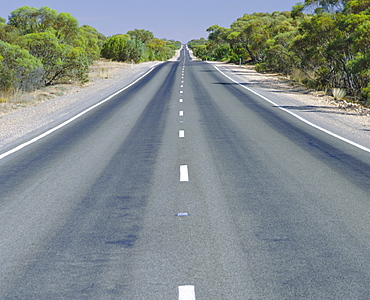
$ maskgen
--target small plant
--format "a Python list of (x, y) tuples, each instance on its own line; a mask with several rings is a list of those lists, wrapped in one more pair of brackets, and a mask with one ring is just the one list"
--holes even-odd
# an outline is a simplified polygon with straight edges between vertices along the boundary
[(346, 96), (346, 92), (345, 89), (337, 88), (333, 88), (332, 93), (335, 101), (336, 100), (341, 100)]
[(110, 70), (105, 68), (101, 68), (100, 71), (100, 78), (103, 79), (108, 79), (110, 75)]

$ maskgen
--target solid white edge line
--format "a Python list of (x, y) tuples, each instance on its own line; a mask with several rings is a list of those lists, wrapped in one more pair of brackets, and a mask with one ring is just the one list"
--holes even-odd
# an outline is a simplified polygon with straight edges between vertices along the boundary
[(180, 182), (182, 182), (189, 181), (188, 166), (186, 165), (180, 165)]
[(237, 81), (233, 79), (220, 70), (217, 66), (213, 65), (219, 72), (230, 80), (242, 87), (253, 93), (278, 108), (286, 112), (300, 120), (305, 123), (311, 126), (332, 136), (352, 145), (360, 149), (370, 153), (370, 149), (357, 143), (352, 141), (332, 132), (317, 125), (292, 112), (280, 106), (271, 100), (255, 91), (243, 85)]
[(195, 287), (192, 285), (187, 285), (183, 286), (179, 286), (179, 300), (195, 300)]
[(137, 79), (128, 85), (109, 96), (103, 100), (92, 106), (64, 122), (57, 126), (26, 142), (0, 155), (0, 160), (20, 150), (25, 147), (30, 145), (47, 136), (77, 119), (79, 118), (88, 112), (92, 110), (113, 98), (114, 97), (118, 94), (130, 87), (139, 81), (153, 71), (155, 67), (153, 67), (150, 69), (145, 73)]

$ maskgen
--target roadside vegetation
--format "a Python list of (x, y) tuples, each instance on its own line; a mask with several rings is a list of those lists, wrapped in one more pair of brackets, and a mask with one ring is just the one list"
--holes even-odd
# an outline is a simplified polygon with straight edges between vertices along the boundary
[(334, 98), (345, 97), (353, 101), (366, 105), (370, 105), (370, 0), (307, 0), (303, 3), (299, 3), (293, 7), (291, 11), (264, 13), (245, 14), (232, 23), (230, 28), (213, 25), (207, 29), (208, 39), (191, 40), (188, 45), (193, 51), (194, 55), (203, 60), (222, 61), (253, 64), (258, 72), (276, 72), (281, 73), (311, 88), (319, 89), (334, 94)]
[(90, 66), (96, 61), (102, 58), (116, 61), (137, 63), (154, 60), (166, 60), (175, 55), (175, 50), (181, 48), (181, 42), (155, 38), (153, 33), (147, 30), (131, 30), (125, 34), (121, 34), (110, 37), (106, 37), (94, 28), (88, 25), (79, 26), (79, 22), (71, 14), (63, 12), (59, 13), (48, 7), (35, 8), (27, 6), (23, 6), (11, 12), (7, 21), (0, 17), (0, 103), (9, 102), (19, 92), (30, 92), (42, 87), (63, 83), (85, 83), (89, 80), (88, 73)]

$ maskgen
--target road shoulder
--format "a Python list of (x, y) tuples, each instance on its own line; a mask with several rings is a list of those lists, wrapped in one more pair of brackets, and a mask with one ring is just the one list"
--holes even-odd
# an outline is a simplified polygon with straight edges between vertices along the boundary
[(316, 125), (352, 141), (365, 147), (370, 148), (370, 109), (362, 109), (357, 106), (350, 106), (344, 102), (337, 102), (331, 97), (319, 92), (308, 89), (292, 81), (275, 74), (264, 74), (258, 73), (249, 66), (240, 66), (216, 62), (210, 62), (217, 67), (228, 76), (250, 89), (271, 100), (281, 107), (299, 116)]
[[(66, 89), (62, 95), (55, 94), (53, 98), (38, 102), (25, 104), (10, 112), (0, 116), (0, 149), (5, 150), (32, 137), (70, 118), (79, 112), (93, 105), (134, 81), (150, 69), (163, 62), (147, 62), (135, 65), (112, 62), (115, 67), (108, 69), (106, 63), (103, 68), (99, 66), (101, 74), (91, 80), (83, 86), (73, 85), (63, 85)], [(28, 94), (32, 97), (32, 92)]]

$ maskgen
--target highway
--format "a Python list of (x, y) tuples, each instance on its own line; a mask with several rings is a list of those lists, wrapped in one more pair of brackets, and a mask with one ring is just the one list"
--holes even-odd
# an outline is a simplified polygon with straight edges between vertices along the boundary
[(370, 153), (334, 137), (303, 122), (225, 77), (209, 63), (191, 60), (187, 49), (183, 48), (179, 61), (161, 63), (136, 83), (62, 127), (0, 160), (0, 299), (178, 299), (182, 300), (207, 299), (370, 299)]

